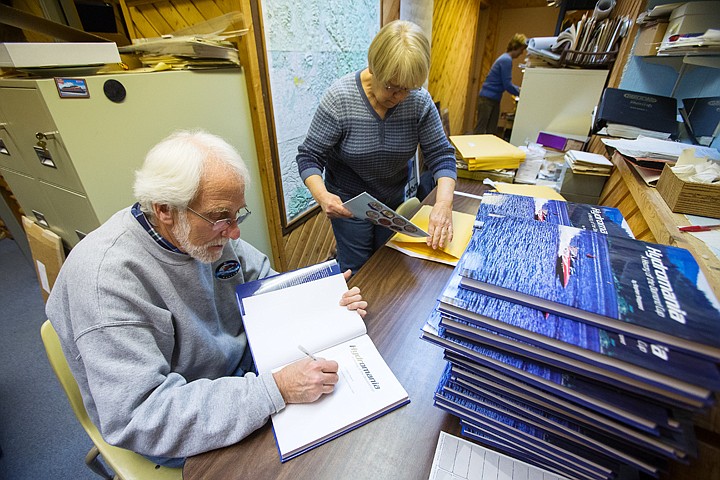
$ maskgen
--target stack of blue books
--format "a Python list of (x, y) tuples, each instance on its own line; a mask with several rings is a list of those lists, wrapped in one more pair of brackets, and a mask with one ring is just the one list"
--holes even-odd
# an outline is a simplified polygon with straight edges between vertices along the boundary
[(568, 478), (589, 479), (636, 478), (641, 474), (658, 477), (672, 461), (688, 462), (697, 454), (691, 416), (713, 405), (714, 393), (720, 389), (720, 306), (692, 255), (684, 249), (635, 240), (618, 209), (486, 192), (477, 213), (474, 235), (423, 328), (422, 338), (444, 348), (447, 363), (435, 393), (435, 405), (461, 418), (463, 435)]

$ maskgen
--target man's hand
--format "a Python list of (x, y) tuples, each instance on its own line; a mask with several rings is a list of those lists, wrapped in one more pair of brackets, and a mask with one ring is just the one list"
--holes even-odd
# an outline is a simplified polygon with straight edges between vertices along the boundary
[[(363, 319), (367, 313), (366, 310), (368, 305), (366, 301), (362, 300), (359, 287), (354, 287), (344, 293), (340, 301), (340, 306), (345, 306), (350, 310), (356, 310)], [(346, 281), (348, 281), (353, 272), (349, 269), (343, 273)]]
[(306, 358), (286, 366), (272, 375), (286, 403), (308, 403), (316, 401), (324, 394), (332, 393), (335, 385), (338, 381), (338, 365), (336, 361), (321, 359), (314, 360)]

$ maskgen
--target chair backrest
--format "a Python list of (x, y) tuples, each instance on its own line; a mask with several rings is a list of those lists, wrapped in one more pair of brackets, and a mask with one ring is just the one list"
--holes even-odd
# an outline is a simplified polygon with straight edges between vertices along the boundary
[(58, 335), (49, 320), (46, 320), (41, 327), (41, 335), (50, 364), (68, 398), (73, 411), (83, 427), (87, 430), (89, 425), (94, 426), (90, 420), (83, 403), (80, 391), (76, 381), (73, 376), (63, 352)]
[(113, 470), (118, 478), (125, 480), (138, 480), (150, 478), (154, 480), (182, 480), (182, 469), (176, 468), (157, 467), (150, 461), (144, 457), (132, 451), (113, 446), (105, 442), (96, 426), (92, 423), (85, 408), (77, 382), (73, 376), (63, 352), (58, 335), (49, 320), (46, 320), (41, 327), (41, 335), (50, 364), (65, 392), (74, 413), (105, 461)]

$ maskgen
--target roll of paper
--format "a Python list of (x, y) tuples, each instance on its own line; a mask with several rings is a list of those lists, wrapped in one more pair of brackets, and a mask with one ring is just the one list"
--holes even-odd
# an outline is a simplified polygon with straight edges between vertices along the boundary
[(596, 5), (593, 14), (593, 18), (599, 21), (607, 18), (610, 14), (615, 5), (615, 0), (599, 0)]
[(535, 37), (528, 40), (528, 47), (529, 47), (535, 50), (548, 50), (556, 41), (558, 37)]

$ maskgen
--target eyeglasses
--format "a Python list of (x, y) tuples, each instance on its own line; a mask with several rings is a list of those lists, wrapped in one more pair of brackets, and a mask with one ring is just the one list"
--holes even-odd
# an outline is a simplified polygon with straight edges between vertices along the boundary
[(384, 83), (384, 87), (386, 91), (395, 94), (399, 93), (406, 94), (420, 90), (420, 88), (408, 88), (391, 85)]
[(188, 206), (187, 209), (188, 210), (212, 225), (213, 232), (221, 232), (225, 230), (233, 225), (238, 225), (244, 221), (252, 212), (246, 207), (244, 207), (244, 212), (240, 213), (234, 218), (228, 218), (222, 219), (215, 221), (209, 219), (203, 215), (197, 212)]

